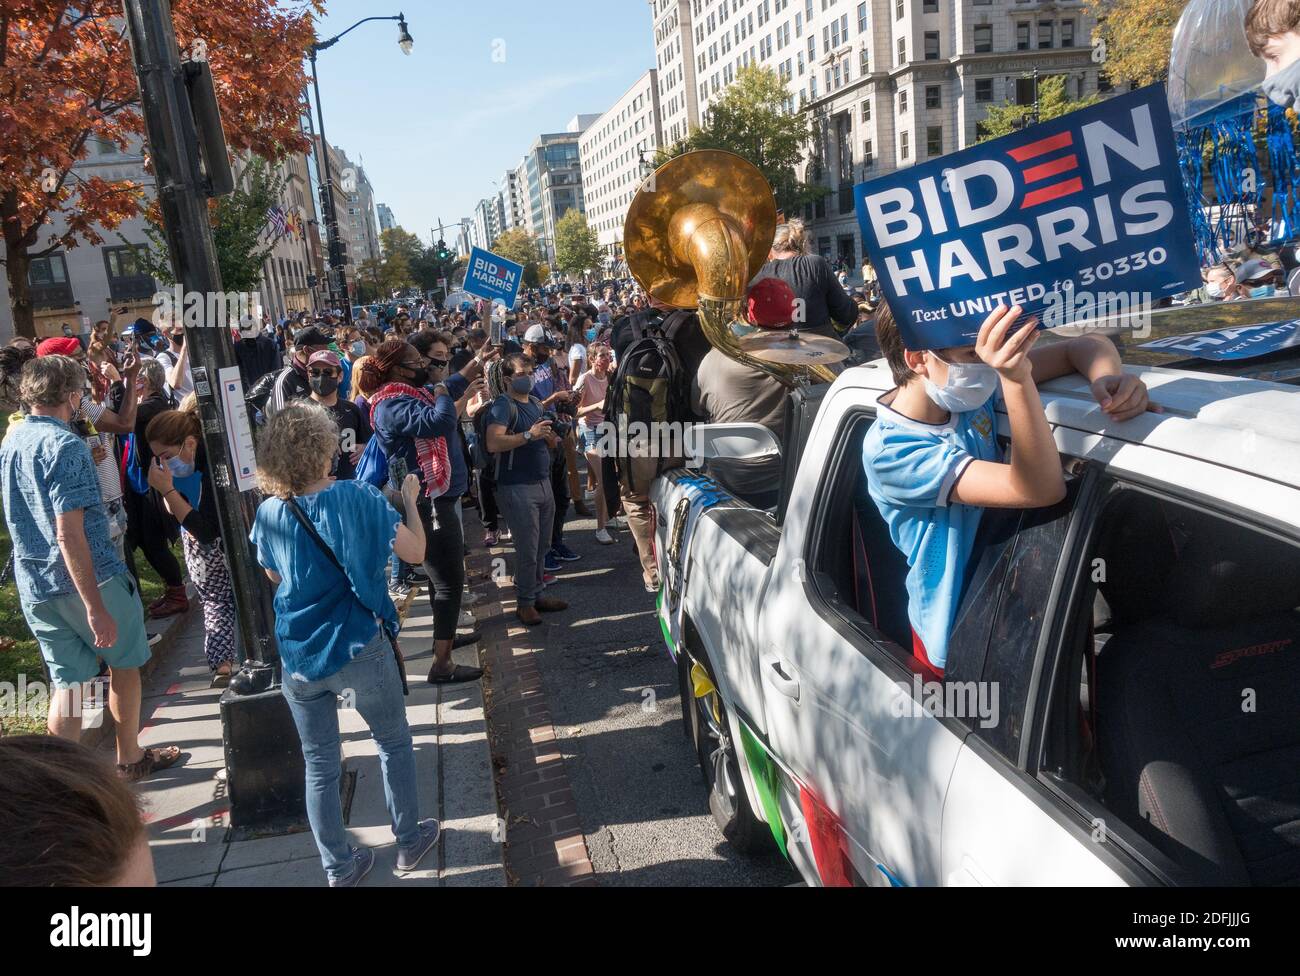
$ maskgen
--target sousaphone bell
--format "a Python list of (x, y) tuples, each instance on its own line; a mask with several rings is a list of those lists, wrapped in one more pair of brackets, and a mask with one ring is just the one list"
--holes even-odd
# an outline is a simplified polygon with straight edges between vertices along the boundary
[[(832, 382), (835, 376), (824, 356), (838, 351), (819, 348), (821, 343), (835, 343), (848, 356), (848, 349), (836, 340), (802, 336), (794, 332), (768, 333), (786, 338), (747, 345), (730, 328), (739, 317), (749, 283), (765, 263), (776, 228), (777, 210), (771, 187), (755, 165), (735, 154), (719, 150), (702, 150), (683, 154), (663, 164), (645, 180), (631, 204), (625, 221), (623, 247), (629, 271), (646, 293), (666, 305), (681, 308), (697, 308), (702, 330), (713, 346), (735, 360), (765, 371), (790, 387), (809, 382)], [(814, 338), (819, 344), (804, 347)]]

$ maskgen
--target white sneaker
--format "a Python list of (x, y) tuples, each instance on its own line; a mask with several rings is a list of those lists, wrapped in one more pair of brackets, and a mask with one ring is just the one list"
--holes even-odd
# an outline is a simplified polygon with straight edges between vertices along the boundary
[(473, 627), (476, 621), (472, 612), (462, 609), (460, 614), (458, 626), (461, 627)]
[(613, 544), (615, 541), (606, 528), (601, 528), (595, 534), (595, 538), (598, 543), (605, 545)]
[(607, 522), (607, 528), (618, 530), (627, 530), (628, 526), (626, 518), (621, 516), (617, 516), (610, 518)]

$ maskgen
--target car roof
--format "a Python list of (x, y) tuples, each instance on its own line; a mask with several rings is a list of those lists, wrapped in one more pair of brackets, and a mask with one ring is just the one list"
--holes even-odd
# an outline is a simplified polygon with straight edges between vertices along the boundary
[[(1098, 407), (1085, 380), (1076, 375), (1058, 378), (1043, 385), (1041, 392), (1048, 419), (1051, 423), (1204, 461), (1300, 488), (1300, 388), (1273, 382), (1156, 366), (1126, 365), (1124, 369), (1146, 383), (1153, 401), (1163, 407), (1164, 413), (1148, 413), (1120, 424), (1109, 419)], [(893, 387), (890, 371), (884, 358), (846, 370), (836, 383), (870, 390), (873, 399)]]

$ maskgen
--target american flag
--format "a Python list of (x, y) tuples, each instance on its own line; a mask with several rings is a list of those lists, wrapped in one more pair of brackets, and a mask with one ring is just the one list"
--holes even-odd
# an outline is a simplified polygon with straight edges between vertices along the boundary
[(271, 206), (267, 212), (267, 220), (274, 226), (277, 236), (283, 236), (286, 232), (287, 225), (285, 212), (278, 206)]

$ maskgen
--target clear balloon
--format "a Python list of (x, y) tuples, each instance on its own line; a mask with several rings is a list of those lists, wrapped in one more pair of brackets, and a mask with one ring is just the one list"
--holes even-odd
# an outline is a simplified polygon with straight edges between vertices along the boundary
[(1217, 114), (1241, 111), (1236, 103), (1244, 96), (1258, 91), (1265, 76), (1265, 65), (1249, 48), (1244, 28), (1246, 15), (1252, 5), (1252, 0), (1190, 0), (1176, 26), (1173, 37), (1169, 70), (1168, 93), (1171, 116), (1175, 126), (1209, 124)]

